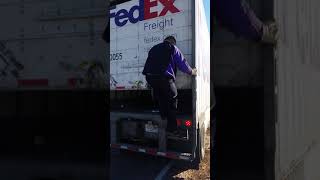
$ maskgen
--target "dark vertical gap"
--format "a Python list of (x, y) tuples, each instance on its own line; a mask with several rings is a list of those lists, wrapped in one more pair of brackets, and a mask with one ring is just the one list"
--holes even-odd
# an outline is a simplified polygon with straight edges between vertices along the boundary
[(217, 177), (222, 179), (226, 178), (231, 179), (235, 179), (241, 177), (261, 178), (263, 174), (263, 132), (261, 132), (263, 125), (262, 121), (263, 117), (263, 88), (254, 88), (240, 87), (238, 88), (216, 88), (217, 106), (216, 105), (217, 127), (217, 171)]
[[(276, 138), (275, 125), (276, 120), (275, 97), (275, 93), (274, 95), (275, 87), (275, 67), (274, 50), (272, 46), (264, 45), (262, 48), (262, 53), (264, 72), (264, 168), (265, 180), (275, 180), (275, 158)], [(261, 5), (263, 10), (262, 13), (262, 19), (266, 22), (274, 20), (274, 1), (264, 0)]]
[[(216, 160), (212, 163), (216, 163), (213, 167), (216, 174), (216, 179), (263, 179), (264, 175), (264, 130), (264, 86), (251, 86), (251, 84), (245, 87), (231, 87), (235, 84), (230, 84), (226, 87), (215, 87), (216, 103), (215, 112), (216, 116), (216, 120), (211, 123), (216, 125), (216, 150)], [(259, 18), (260, 17), (261, 11), (260, 7), (254, 6), (253, 7)], [(215, 54), (214, 50), (219, 50), (213, 47), (214, 43), (212, 43), (212, 55)], [(220, 67), (212, 67), (213, 71)], [(215, 79), (224, 77), (214, 76)], [(213, 62), (215, 60), (213, 55), (212, 60)], [(264, 60), (257, 59), (261, 62)], [(214, 33), (210, 35), (213, 37)], [(213, 78), (213, 74), (211, 70), (212, 76)], [(217, 41), (218, 38), (214, 39)]]

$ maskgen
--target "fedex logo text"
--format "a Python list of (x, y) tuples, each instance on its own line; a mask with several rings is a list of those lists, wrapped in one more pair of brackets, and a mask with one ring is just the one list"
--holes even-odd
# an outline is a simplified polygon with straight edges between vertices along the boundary
[[(110, 12), (110, 18), (114, 18), (115, 24), (120, 27), (126, 25), (128, 21), (132, 23), (136, 23), (140, 21), (146, 20), (162, 16), (165, 16), (168, 12), (175, 13), (180, 12), (180, 11), (174, 4), (174, 0), (139, 0), (139, 5), (134, 5), (136, 6), (131, 7), (129, 11), (125, 9), (120, 9), (119, 11), (115, 12)], [(160, 2), (164, 7), (160, 13), (156, 11), (151, 12), (151, 8), (153, 7), (157, 7)], [(138, 16), (134, 18), (134, 14), (137, 10), (138, 12)], [(110, 11), (111, 11), (117, 8), (115, 7), (116, 6), (112, 7)]]

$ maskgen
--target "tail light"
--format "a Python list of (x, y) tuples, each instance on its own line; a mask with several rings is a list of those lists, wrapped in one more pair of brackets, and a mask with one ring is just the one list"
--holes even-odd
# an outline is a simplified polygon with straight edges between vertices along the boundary
[(192, 121), (190, 120), (177, 119), (176, 122), (177, 122), (177, 126), (180, 127), (184, 128), (188, 128), (192, 127)]
[(187, 127), (191, 127), (192, 125), (192, 124), (191, 120), (186, 120), (185, 123), (186, 128)]

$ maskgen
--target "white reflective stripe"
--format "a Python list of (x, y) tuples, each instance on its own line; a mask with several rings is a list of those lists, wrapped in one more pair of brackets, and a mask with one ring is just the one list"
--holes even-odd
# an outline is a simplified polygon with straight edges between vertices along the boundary
[(157, 155), (166, 156), (166, 153), (162, 152), (157, 152)]
[(126, 146), (121, 145), (120, 148), (123, 149), (128, 149), (128, 147)]
[(188, 160), (189, 160), (189, 157), (183, 156), (179, 156), (179, 159)]
[(138, 151), (141, 152), (145, 153), (147, 151), (144, 149), (140, 149), (139, 147)]

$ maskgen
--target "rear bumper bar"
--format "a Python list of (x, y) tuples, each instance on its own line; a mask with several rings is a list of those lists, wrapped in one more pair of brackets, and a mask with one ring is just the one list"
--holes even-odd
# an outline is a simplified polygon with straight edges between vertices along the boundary
[(184, 153), (168, 151), (169, 152), (161, 152), (157, 150), (159, 149), (153, 148), (139, 147), (139, 146), (128, 144), (110, 144), (110, 147), (116, 149), (122, 149), (130, 151), (143, 153), (155, 156), (159, 156), (171, 159), (181, 160), (188, 161), (193, 161), (191, 153)]

